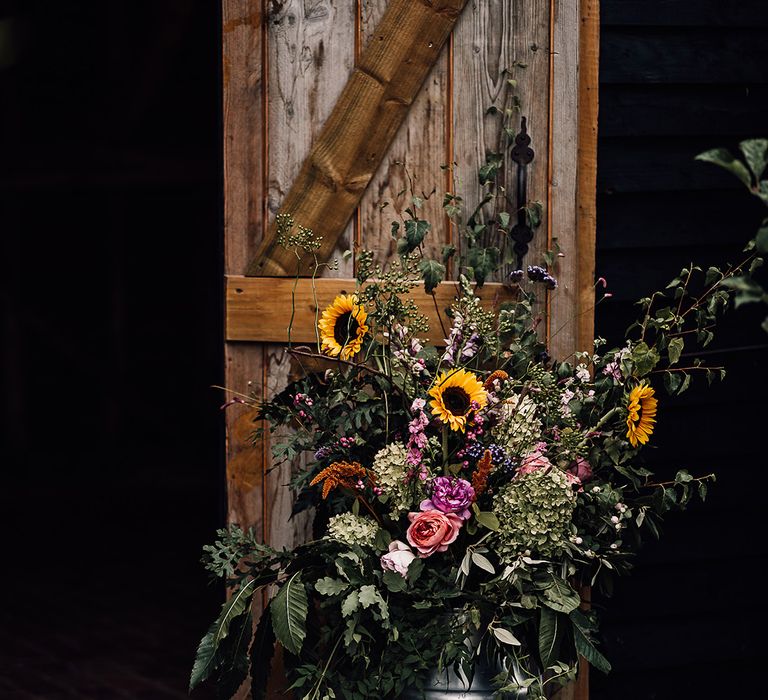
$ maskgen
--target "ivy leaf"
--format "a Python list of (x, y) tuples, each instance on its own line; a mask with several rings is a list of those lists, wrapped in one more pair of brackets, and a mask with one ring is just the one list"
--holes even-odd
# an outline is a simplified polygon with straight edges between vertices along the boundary
[(542, 607), (541, 612), (538, 643), (541, 662), (543, 668), (546, 668), (554, 662), (558, 660), (560, 643), (562, 635), (561, 615), (547, 607)]
[(442, 251), (442, 262), (447, 265), (448, 260), (456, 254), (457, 250), (455, 245), (450, 244), (443, 246)]
[(407, 242), (408, 252), (415, 250), (421, 243), (432, 226), (426, 221), (418, 219), (412, 219), (405, 222), (405, 239)]
[(494, 247), (474, 247), (469, 250), (467, 256), (467, 263), (468, 267), (472, 268), (472, 273), (477, 284), (481, 287), (489, 276), (498, 269), (500, 254), (498, 248)]
[(220, 662), (219, 648), (222, 642), (227, 636), (234, 620), (248, 614), (253, 595), (257, 587), (255, 579), (251, 579), (236, 592), (223, 606), (219, 616), (202, 639), (198, 647), (191, 674), (189, 687), (190, 691), (208, 678)]
[(760, 180), (762, 175), (765, 170), (767, 162), (768, 140), (764, 139), (751, 139), (740, 142), (739, 146), (755, 178), (756, 182)]
[(427, 294), (431, 294), (444, 278), (446, 270), (445, 266), (437, 261), (424, 258), (419, 264), (419, 269), (424, 282), (424, 287)]
[(748, 169), (742, 161), (738, 159), (725, 148), (716, 148), (697, 155), (695, 159), (700, 161), (712, 163), (721, 167), (735, 175), (747, 188), (751, 187), (751, 175)]
[(684, 338), (676, 337), (670, 340), (667, 348), (668, 352), (670, 366), (676, 364), (679, 360), (684, 348)]
[(761, 227), (758, 231), (756, 235), (755, 242), (757, 250), (762, 254), (768, 253), (768, 225)]
[(643, 377), (653, 370), (660, 359), (658, 351), (654, 348), (650, 347), (644, 342), (640, 342), (633, 347), (631, 356), (635, 364), (637, 377)]
[(285, 649), (295, 655), (299, 654), (306, 635), (306, 622), (308, 611), (308, 602), (306, 590), (301, 579), (301, 572), (297, 572), (282, 586), (269, 606), (275, 635)]

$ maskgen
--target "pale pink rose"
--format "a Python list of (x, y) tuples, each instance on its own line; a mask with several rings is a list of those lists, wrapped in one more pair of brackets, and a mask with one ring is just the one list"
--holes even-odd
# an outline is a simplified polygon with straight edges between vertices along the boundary
[(463, 520), (453, 513), (443, 513), (437, 510), (429, 510), (429, 511), (407, 514), (411, 524), (407, 531), (408, 542), (417, 550), (420, 558), (425, 558), (436, 552), (442, 552), (447, 550), (449, 545), (457, 539)]
[(396, 572), (405, 578), (410, 564), (417, 557), (406, 544), (398, 540), (390, 542), (388, 553), (383, 555), (380, 561), (382, 569)]
[(577, 460), (569, 466), (568, 472), (575, 476), (582, 483), (589, 481), (593, 475), (591, 467), (588, 461), (582, 458), (577, 458)]
[(539, 451), (533, 451), (525, 456), (522, 460), (517, 470), (517, 475), (524, 475), (532, 473), (543, 468), (553, 468), (551, 462)]

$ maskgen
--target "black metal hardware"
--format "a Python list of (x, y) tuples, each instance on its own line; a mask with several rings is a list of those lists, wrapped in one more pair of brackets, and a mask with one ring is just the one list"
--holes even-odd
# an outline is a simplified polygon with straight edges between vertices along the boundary
[(514, 249), (517, 259), (517, 269), (522, 269), (523, 260), (534, 234), (527, 221), (526, 209), (527, 199), (527, 166), (533, 161), (535, 154), (530, 147), (531, 139), (527, 132), (527, 124), (526, 117), (521, 117), (521, 129), (515, 138), (515, 144), (511, 152), (511, 158), (517, 165), (516, 175), (517, 179), (516, 195), (517, 217), (517, 223), (510, 232), (510, 236), (515, 242)]

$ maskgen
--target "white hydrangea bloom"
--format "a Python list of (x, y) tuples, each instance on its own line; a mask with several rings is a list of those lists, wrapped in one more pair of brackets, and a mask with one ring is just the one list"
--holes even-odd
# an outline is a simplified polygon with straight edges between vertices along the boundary
[(378, 525), (370, 518), (350, 513), (345, 513), (329, 518), (328, 536), (347, 545), (374, 546)]

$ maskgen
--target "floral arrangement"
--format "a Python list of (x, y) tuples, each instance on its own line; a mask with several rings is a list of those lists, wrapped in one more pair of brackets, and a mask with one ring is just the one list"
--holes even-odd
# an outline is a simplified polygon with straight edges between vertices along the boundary
[[(219, 541), (205, 548), (204, 565), (230, 587), (231, 597), (199, 646), (191, 686), (209, 678), (229, 698), (250, 672), (253, 696), (263, 698), (275, 642), (280, 645), (290, 686), (301, 699), (395, 697), (424, 690), (433, 670), (451, 669), (469, 684), (478, 663), (494, 669), (495, 691), (537, 698), (576, 677), (579, 655), (602, 672), (611, 669), (597, 642), (597, 616), (581, 598), (586, 586), (610, 592), (614, 577), (627, 572), (645, 535), (658, 536), (662, 516), (671, 509), (684, 508), (694, 492), (703, 498), (713, 475), (694, 477), (683, 469), (669, 482), (655, 481), (640, 455), (665, 412), (658, 391), (680, 394), (697, 374), (711, 382), (725, 371), (683, 359), (712, 340), (714, 325), (734, 294), (730, 281), (756, 258), (725, 269), (688, 267), (662, 291), (639, 301), (640, 315), (622, 347), (610, 348), (598, 338), (593, 351), (552, 359), (538, 331), (537, 294), (556, 293), (557, 281), (548, 267), (530, 266), (507, 276), (518, 292), (514, 300), (487, 310), (474, 293), (478, 279), (470, 265), (463, 264), (441, 344), (429, 339), (426, 321), (407, 292), (420, 283), (433, 290), (445, 268), (423, 256), (421, 243), (429, 227), (412, 208), (398, 244), (399, 256), (386, 270), (374, 265), (371, 253), (359, 254), (357, 291), (337, 297), (317, 319), (317, 348), (292, 347), (287, 351), (307, 367), (303, 376), (258, 410), (269, 429), (294, 428), (272, 448), (278, 461), (307, 455), (293, 475), (294, 513), (312, 509), (314, 539), (289, 551), (274, 551), (237, 526), (221, 531)], [(301, 255), (313, 253), (311, 232), (294, 233), (291, 217), (281, 218), (282, 239)], [(265, 588), (273, 593), (252, 635), (252, 603)]]

